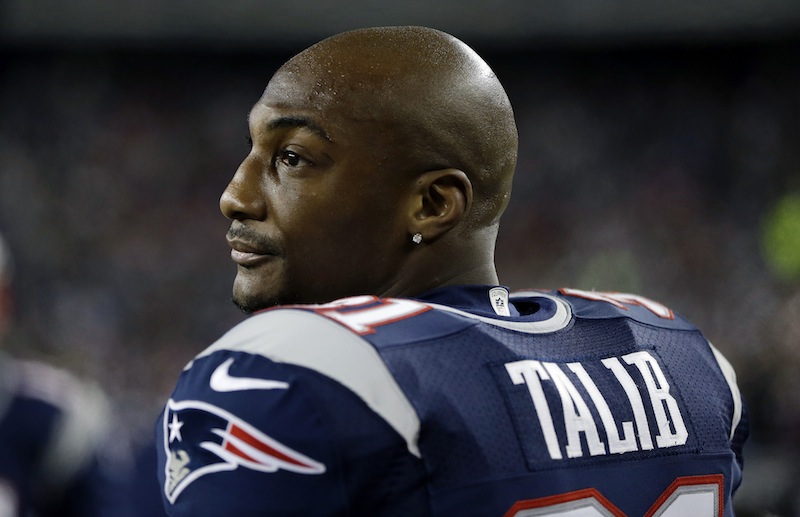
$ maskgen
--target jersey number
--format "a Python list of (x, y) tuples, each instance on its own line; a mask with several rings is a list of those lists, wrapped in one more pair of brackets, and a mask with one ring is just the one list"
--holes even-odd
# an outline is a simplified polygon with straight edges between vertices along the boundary
[[(723, 475), (681, 477), (675, 480), (650, 508), (644, 517), (681, 517), (689, 515), (701, 517), (722, 517), (724, 509), (723, 488), (724, 484)], [(517, 502), (503, 517), (627, 517), (624, 513), (594, 489), (585, 489), (565, 494)]]
[(314, 306), (313, 310), (321, 315), (334, 320), (342, 324), (361, 335), (374, 333), (376, 327), (406, 319), (431, 309), (431, 307), (422, 303), (405, 299), (381, 299), (373, 296), (365, 295), (342, 299), (332, 303)]
[(603, 301), (611, 304), (620, 309), (629, 310), (625, 305), (642, 306), (660, 318), (673, 320), (675, 317), (673, 311), (664, 305), (660, 303), (639, 295), (623, 293), (587, 291), (577, 289), (563, 288), (558, 291), (564, 295), (573, 296), (598, 301)]

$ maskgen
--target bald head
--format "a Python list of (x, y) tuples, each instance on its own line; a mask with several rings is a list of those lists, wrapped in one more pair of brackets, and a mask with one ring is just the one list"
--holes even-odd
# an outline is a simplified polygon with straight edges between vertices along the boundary
[(233, 291), (236, 304), (248, 311), (282, 303), (321, 303), (352, 295), (413, 296), (449, 284), (497, 284), (493, 253), (499, 219), (508, 201), (517, 148), (517, 133), (509, 101), (497, 78), (482, 59), (462, 42), (440, 31), (416, 27), (391, 27), (357, 30), (333, 36), (299, 53), (278, 70), (248, 116), (252, 147), (219, 200), (222, 212), (232, 220), (228, 238), (238, 265)]
[(280, 90), (292, 90), (295, 96), (320, 110), (339, 110), (345, 117), (381, 128), (374, 135), (382, 140), (375, 148), (387, 170), (415, 174), (433, 169), (456, 168), (466, 173), (474, 190), (474, 203), (466, 217), (469, 227), (494, 225), (508, 202), (517, 153), (517, 133), (512, 110), (505, 91), (493, 72), (480, 56), (461, 41), (443, 32), (423, 27), (383, 27), (355, 30), (333, 36), (314, 45), (291, 59), (277, 72), (264, 95)]

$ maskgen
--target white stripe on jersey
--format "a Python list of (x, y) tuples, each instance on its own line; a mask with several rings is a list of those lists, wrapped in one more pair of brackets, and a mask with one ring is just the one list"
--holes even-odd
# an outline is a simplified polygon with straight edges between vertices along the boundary
[(221, 350), (241, 351), (262, 356), (276, 362), (298, 365), (312, 369), (337, 381), (355, 393), (403, 437), (410, 452), (419, 458), (418, 438), (420, 426), (419, 417), (379, 355), (370, 343), (348, 330), (340, 324), (310, 312), (290, 309), (278, 309), (257, 314), (240, 323), (199, 355), (197, 359)]
[(740, 422), (742, 413), (742, 398), (736, 380), (736, 374), (732, 366), (719, 350), (709, 343), (715, 358), (728, 384), (732, 396), (734, 408), (731, 426), (730, 439), (732, 440), (735, 432)]
[(543, 293), (535, 291), (528, 292), (514, 292), (510, 299), (512, 303), (520, 297), (534, 297), (546, 298), (554, 302), (556, 306), (556, 311), (548, 320), (526, 322), (522, 321), (510, 321), (503, 317), (494, 318), (477, 315), (447, 306), (429, 302), (426, 304), (435, 308), (481, 321), (488, 324), (527, 334), (536, 334), (551, 333), (565, 328), (572, 319), (572, 311), (569, 305), (559, 298)]

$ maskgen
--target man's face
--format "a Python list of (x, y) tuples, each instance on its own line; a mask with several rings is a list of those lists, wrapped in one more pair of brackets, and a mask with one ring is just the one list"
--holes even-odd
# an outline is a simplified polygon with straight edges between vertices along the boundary
[(385, 148), (392, 142), (386, 131), (374, 121), (362, 120), (342, 102), (327, 104), (292, 74), (282, 80), (274, 79), (249, 115), (249, 127), (253, 146), (221, 197), (220, 206), (224, 215), (232, 220), (228, 236), (237, 270), (233, 288), (234, 302), (248, 312), (276, 304), (299, 303), (320, 303), (355, 294), (381, 294), (393, 285), (407, 239), (407, 229), (403, 215), (407, 213), (409, 184), (398, 171), (384, 170)]

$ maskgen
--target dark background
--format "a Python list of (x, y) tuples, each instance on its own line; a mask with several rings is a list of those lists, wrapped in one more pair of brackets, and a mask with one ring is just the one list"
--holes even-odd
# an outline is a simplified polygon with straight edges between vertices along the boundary
[(214, 3), (170, 0), (121, 3), (84, 0), (74, 2), (6, 0), (0, 4), (0, 227), (14, 253), (18, 325), (5, 346), (22, 355), (42, 357), (98, 382), (114, 401), (122, 422), (135, 440), (149, 433), (158, 410), (184, 363), (243, 317), (228, 300), (234, 271), (223, 236), (228, 224), (217, 209), (218, 197), (246, 151), (246, 116), (277, 65), (310, 43), (338, 31), (366, 25), (425, 24), (453, 33), (481, 52), (505, 85), (516, 111), (520, 133), (520, 158), (512, 201), (502, 223), (496, 258), (502, 281), (513, 288), (576, 288), (635, 292), (663, 302), (696, 322), (734, 365), (752, 417), (752, 439), (746, 451), (745, 480), (737, 506), (741, 515), (800, 515), (800, 160), (800, 1), (669, 2), (639, 1), (485, 2), (275, 2), (247, 0)]

